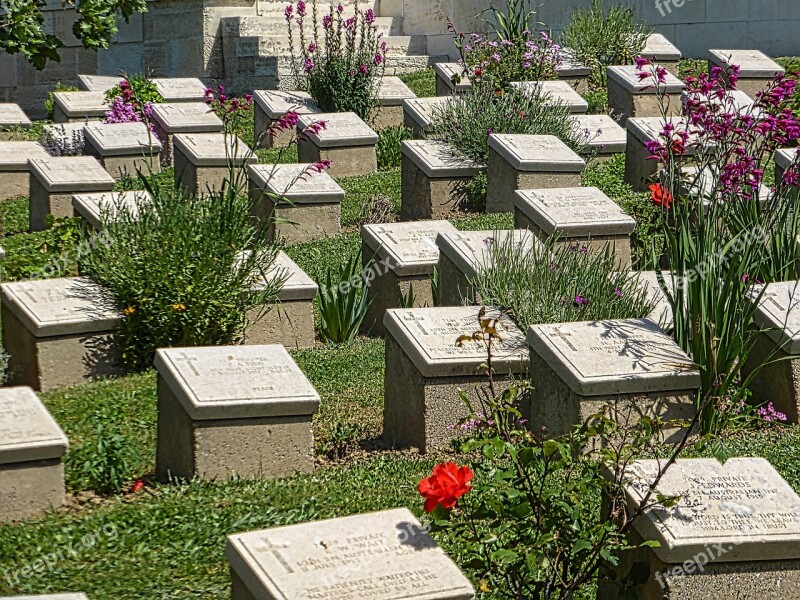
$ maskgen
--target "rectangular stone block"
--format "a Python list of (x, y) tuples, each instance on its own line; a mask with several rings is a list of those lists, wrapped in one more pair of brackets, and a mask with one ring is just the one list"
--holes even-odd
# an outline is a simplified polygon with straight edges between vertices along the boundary
[(630, 236), (636, 225), (635, 221), (597, 187), (579, 187), (532, 190), (518, 190), (513, 197), (515, 229), (529, 229), (543, 242), (557, 235), (559, 245), (578, 243), (596, 252), (613, 251), (622, 270), (629, 270), (631, 266)]
[(432, 97), (430, 98), (418, 98), (403, 101), (404, 123), (405, 127), (411, 130), (413, 138), (418, 139), (429, 137), (435, 133), (433, 123), (437, 113), (445, 108), (451, 99), (444, 97)]
[(459, 154), (447, 143), (435, 140), (412, 140), (402, 142), (401, 148), (402, 154), (401, 170), (402, 188), (401, 220), (415, 220), (452, 217), (454, 213), (470, 209), (470, 202), (465, 186), (484, 169), (477, 163)]
[(566, 82), (580, 95), (586, 94), (589, 90), (589, 79), (591, 75), (591, 68), (577, 60), (572, 50), (568, 48), (562, 48), (559, 53), (560, 57), (560, 62), (556, 67), (556, 74), (559, 79)]
[(264, 275), (258, 274), (253, 289), (257, 290), (269, 282), (280, 280), (285, 281), (278, 294), (278, 303), (253, 310), (246, 316), (245, 343), (253, 345), (280, 344), (291, 350), (312, 347), (315, 343), (315, 330), (313, 301), (319, 290), (318, 286), (285, 252), (280, 251), (268, 272)]
[(180, 133), (173, 136), (175, 182), (176, 189), (183, 189), (187, 194), (199, 196), (222, 192), (228, 186), (245, 190), (244, 171), (247, 165), (256, 163), (258, 159), (255, 154), (242, 140), (235, 136), (221, 133)]
[[(607, 67), (608, 91), (608, 101), (612, 116), (624, 125), (629, 118), (654, 117), (660, 117), (666, 112), (666, 116), (680, 116), (682, 107), (677, 99), (684, 90), (684, 83), (671, 73), (667, 73), (664, 83), (660, 83), (652, 74), (647, 78), (641, 79), (638, 75), (638, 68), (634, 65)], [(658, 65), (648, 65), (643, 68), (644, 73), (651, 73)], [(658, 94), (667, 94), (663, 99), (659, 99)]]
[(786, 171), (791, 169), (794, 165), (795, 171), (796, 169), (798, 153), (796, 149), (780, 149), (774, 153), (775, 171), (775, 179), (776, 185), (781, 186), (783, 183)]
[(104, 92), (93, 92), (80, 91), (76, 92), (53, 92), (54, 108), (54, 123), (71, 123), (102, 119), (110, 108), (110, 104), (106, 102)]
[[(651, 141), (665, 141), (661, 134), (665, 124), (664, 119), (660, 117), (630, 118), (626, 124), (627, 135), (625, 177), (625, 181), (631, 185), (635, 191), (646, 191), (654, 176), (664, 165), (656, 160), (649, 160), (650, 152), (646, 149), (646, 144)], [(687, 118), (676, 118), (672, 117), (669, 121), (678, 131), (686, 131), (688, 126)], [(684, 152), (689, 155), (696, 153), (692, 145), (692, 137)]]
[[(636, 546), (647, 540), (657, 542), (656, 546), (639, 548), (625, 552), (617, 565), (604, 572), (599, 581), (598, 597), (619, 600), (623, 598), (676, 600), (686, 598), (708, 598), (752, 600), (761, 599), (796, 598), (800, 583), (800, 498), (765, 458), (732, 458), (723, 463), (712, 459), (680, 459), (669, 468), (656, 486), (657, 494), (678, 498), (676, 505), (668, 508), (657, 502), (646, 507), (643, 514), (634, 521), (630, 539)], [(638, 460), (626, 469), (625, 488), (629, 509), (634, 510), (642, 504), (658, 473), (659, 466), (656, 460)]]
[(680, 50), (661, 33), (652, 33), (647, 39), (645, 46), (640, 55), (654, 63), (656, 63), (665, 68), (675, 77), (679, 77), (679, 63), (682, 58), (682, 54)]
[(436, 78), (436, 96), (449, 96), (466, 92), (471, 87), (471, 83), (465, 72), (464, 67), (458, 63), (437, 63), (433, 65)]
[(775, 76), (785, 74), (785, 69), (759, 50), (737, 49), (710, 49), (709, 54), (709, 68), (716, 66), (721, 68), (725, 71), (732, 66), (739, 66), (739, 79), (735, 88), (747, 94), (754, 99), (759, 91), (763, 91), (774, 80)]
[[(484, 341), (456, 343), (461, 335), (471, 335), (480, 329), (478, 318), (481, 307), (456, 307), (393, 309), (385, 313), (384, 324), (387, 334), (383, 441), (394, 446), (417, 448), (421, 453), (448, 449), (460, 420), (469, 417), (469, 410), (458, 390), (463, 390), (473, 397), (476, 391), (487, 386), (488, 379), (479, 366), (487, 361), (487, 349)], [(485, 317), (495, 319), (502, 342), (493, 344), (493, 362), (497, 382), (501, 385), (512, 375), (525, 375), (528, 367), (523, 334), (509, 318), (490, 306)]]
[(165, 146), (164, 150), (170, 163), (172, 159), (172, 135), (179, 133), (214, 133), (223, 131), (223, 122), (209, 108), (206, 104), (199, 102), (183, 102), (179, 103), (154, 104), (152, 113), (153, 125), (159, 138)]
[(141, 205), (152, 203), (152, 198), (148, 191), (130, 191), (128, 192), (116, 192), (77, 194), (73, 196), (72, 201), (74, 216), (82, 218), (90, 227), (98, 231), (104, 228), (105, 224), (115, 221), (122, 212), (126, 213), (133, 217), (137, 215)]
[(43, 146), (35, 142), (0, 142), (0, 201), (19, 196), (30, 196), (30, 173), (27, 160), (50, 158)]
[(535, 189), (561, 187), (580, 187), (580, 175), (585, 167), (585, 162), (556, 136), (544, 136), (505, 134), (490, 134), (489, 139), (489, 156), (486, 213), (513, 211), (512, 197), (517, 189)]
[[(385, 336), (383, 321), (387, 309), (435, 306), (431, 280), (439, 260), (439, 251), (435, 241), (439, 232), (456, 233), (456, 228), (447, 220), (418, 222), (365, 225), (361, 228), (362, 247), (362, 260), (365, 270), (373, 273), (368, 288), (370, 303), (362, 327), (362, 331)], [(412, 305), (406, 304), (413, 298)]]
[(204, 102), (206, 98), (206, 91), (207, 87), (199, 78), (155, 78), (151, 80), (166, 103), (193, 102)]
[(316, 122), (323, 122), (327, 125), (317, 133), (307, 131), (298, 145), (298, 155), (300, 163), (317, 163), (323, 161), (330, 161), (329, 174), (333, 177), (351, 176), (369, 174), (377, 171), (377, 162), (376, 145), (378, 141), (377, 133), (354, 113), (322, 113), (314, 115), (304, 115), (299, 118), (298, 133), (303, 131)]
[(116, 181), (103, 168), (94, 157), (85, 156), (83, 157), (49, 157), (45, 159), (33, 159), (29, 161), (30, 175), (30, 230), (35, 231), (44, 229), (46, 217), (51, 214), (56, 218), (73, 217), (71, 199), (73, 194), (84, 192), (109, 192), (113, 190)]
[(585, 144), (585, 150), (579, 153), (587, 163), (587, 167), (609, 160), (615, 154), (624, 153), (626, 149), (627, 135), (625, 128), (621, 127), (615, 119), (608, 115), (576, 115), (571, 118), (571, 123), (576, 133), (580, 135)]
[(85, 144), (85, 152), (98, 159), (103, 166), (115, 179), (160, 173), (161, 169), (160, 157), (163, 147), (157, 136), (142, 122), (109, 124), (105, 123), (97, 123), (87, 124), (84, 128)]
[(232, 600), (275, 600), (321, 597), (342, 600), (386, 600), (398, 598), (418, 598), (422, 600), (473, 600), (474, 591), (470, 583), (430, 537), (410, 511), (403, 508), (234, 535), (229, 537), (226, 552), (232, 575)]
[(0, 522), (16, 521), (37, 517), (46, 511), (63, 505), (65, 494), (63, 470), (61, 460), (68, 447), (68, 441), (64, 433), (37, 396), (29, 387), (0, 388), (0, 464)]
[(15, 128), (28, 129), (31, 125), (31, 121), (19, 106), (19, 105), (11, 103), (0, 103), (0, 134), (5, 130)]
[(160, 477), (200, 478), (224, 480), (233, 477), (278, 477), (313, 470), (313, 439), (310, 420), (319, 407), (319, 395), (282, 345), (160, 349), (156, 354), (155, 366), (158, 373), (158, 427), (157, 470)]
[(79, 82), (79, 86), (85, 91), (105, 93), (117, 86), (122, 82), (123, 78), (120, 76), (109, 76), (91, 75), (79, 74), (77, 77)]
[(390, 127), (399, 127), (404, 125), (403, 101), (418, 97), (398, 76), (385, 76), (381, 79), (377, 92), (378, 106), (375, 110), (372, 119), (374, 129), (379, 130)]
[(249, 167), (250, 192), (255, 218), (263, 222), (270, 221), (270, 236), (284, 240), (288, 243), (298, 243), (337, 235), (341, 232), (340, 223), (341, 203), (346, 193), (328, 173), (314, 171), (311, 164), (285, 165), (253, 165)]
[[(550, 325), (533, 325), (528, 332), (528, 342), (531, 347), (531, 377), (537, 384), (531, 395), (530, 422), (533, 431), (545, 428), (550, 436), (566, 434), (593, 415), (605, 413), (621, 423), (637, 423), (642, 416), (659, 417), (666, 421), (689, 420), (694, 416), (697, 391), (700, 385), (699, 370), (689, 357), (654, 322), (644, 319), (570, 323)], [(667, 442), (677, 442), (684, 431), (674, 426), (665, 432)]]
[(0, 297), (2, 303), (3, 346), (11, 356), (8, 371), (8, 382), (12, 385), (27, 385), (36, 390), (48, 390), (62, 386), (79, 384), (98, 377), (122, 374), (118, 350), (114, 345), (112, 333), (118, 322), (119, 315), (112, 299), (104, 289), (85, 278), (61, 278), (11, 283), (0, 285)]
[(553, 81), (529, 81), (512, 83), (512, 86), (520, 90), (529, 97), (540, 97), (545, 105), (550, 105), (563, 106), (567, 107), (572, 114), (582, 114), (587, 112), (589, 108), (588, 102), (566, 81), (558, 80)]
[(295, 132), (291, 130), (281, 130), (270, 131), (282, 116), (289, 112), (293, 112), (297, 114), (315, 114), (322, 113), (321, 109), (308, 93), (297, 91), (260, 90), (254, 92), (254, 138), (259, 148), (278, 148), (287, 147), (293, 140)]

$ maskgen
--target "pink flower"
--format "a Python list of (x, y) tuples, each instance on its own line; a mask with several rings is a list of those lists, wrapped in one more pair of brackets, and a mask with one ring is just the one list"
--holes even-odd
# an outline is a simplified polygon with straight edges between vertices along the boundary
[(297, 12), (300, 17), (305, 17), (306, 15), (306, 4), (303, 0), (299, 0), (297, 4)]
[(313, 70), (315, 65), (313, 60), (311, 58), (307, 58), (304, 62), (304, 68), (305, 72), (309, 73)]
[(308, 48), (308, 52), (312, 54), (317, 51), (317, 47), (316, 43), (312, 42), (309, 46)]
[(291, 21), (294, 12), (294, 8), (292, 4), (290, 4), (285, 7), (284, 14), (285, 18), (287, 22)]
[(764, 420), (768, 422), (786, 422), (787, 418), (786, 414), (776, 410), (772, 402), (769, 402), (766, 407), (761, 407), (758, 411), (758, 415)]
[(364, 17), (364, 19), (366, 23), (370, 25), (374, 23), (375, 21), (375, 14), (373, 9), (369, 9), (365, 12)]
[(336, 8), (336, 12), (339, 14), (343, 13), (344, 12), (344, 8), (342, 4), (340, 2)]
[(384, 60), (384, 56), (379, 52), (378, 54), (377, 52), (373, 60), (374, 64), (377, 66), (383, 63)]
[(369, 74), (369, 68), (365, 65), (361, 64), (358, 69), (359, 71), (362, 75), (366, 75)]
[(332, 23), (332, 19), (331, 15), (325, 15), (322, 20), (322, 22), (323, 26), (327, 29), (331, 27)]
[(321, 160), (310, 167), (314, 172), (321, 173), (326, 170), (330, 168), (332, 164), (330, 160)]

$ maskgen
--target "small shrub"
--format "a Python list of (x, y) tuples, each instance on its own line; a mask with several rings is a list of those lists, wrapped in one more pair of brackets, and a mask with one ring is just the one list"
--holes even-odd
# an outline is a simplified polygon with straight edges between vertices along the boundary
[(69, 128), (62, 124), (55, 124), (44, 127), (41, 132), (39, 142), (51, 156), (59, 157), (66, 156), (79, 156), (83, 154), (85, 145), (85, 141), (83, 131)]
[(487, 164), (489, 151), (488, 137), (494, 133), (541, 135), (554, 135), (576, 150), (581, 150), (585, 140), (581, 133), (573, 128), (569, 108), (560, 103), (547, 103), (544, 95), (526, 93), (514, 87), (505, 92), (496, 93), (494, 89), (483, 85), (474, 85), (463, 96), (460, 102), (451, 102), (434, 114), (433, 126), (440, 136), (462, 154), (481, 164)]
[(320, 335), (324, 341), (337, 344), (347, 342), (355, 338), (364, 319), (369, 305), (368, 288), (362, 276), (361, 257), (357, 252), (335, 271), (328, 270), (323, 281), (319, 281)]
[(411, 139), (412, 135), (411, 130), (403, 126), (386, 128), (380, 131), (378, 143), (376, 148), (378, 165), (379, 170), (382, 170), (400, 166), (402, 158), (401, 145), (404, 140)]
[(375, 194), (369, 198), (367, 202), (362, 205), (361, 210), (361, 215), (359, 221), (359, 225), (388, 223), (396, 221), (397, 217), (392, 198), (382, 194)]
[(54, 91), (49, 93), (44, 103), (44, 107), (48, 120), (52, 121), (54, 117), (54, 98), (53, 94), (59, 92), (67, 92), (80, 91), (78, 87), (66, 85), (64, 85), (60, 82), (58, 82)]
[(245, 94), (240, 98), (226, 93), (224, 86), (220, 85), (216, 89), (207, 88), (205, 92), (206, 103), (210, 108), (223, 122), (225, 132), (242, 138), (248, 130), (252, 130), (252, 124), (253, 98), (252, 94)]
[(143, 106), (148, 103), (155, 104), (163, 103), (164, 99), (159, 92), (155, 84), (151, 81), (150, 77), (144, 74), (135, 73), (131, 75), (123, 77), (118, 85), (112, 88), (106, 92), (105, 96), (106, 102), (111, 102), (117, 97), (122, 97), (125, 102), (130, 103), (135, 102)]
[(637, 56), (641, 53), (652, 30), (646, 24), (636, 21), (635, 8), (621, 4), (613, 5), (605, 9), (602, 0), (593, 0), (590, 8), (574, 10), (570, 22), (562, 33), (560, 40), (563, 46), (571, 49), (576, 59), (592, 68), (591, 83), (596, 88), (606, 88), (606, 67), (612, 65), (621, 65), (632, 64)]
[(318, 0), (311, 0), (311, 23), (307, 32), (308, 4), (301, 0), (295, 5), (290, 3), (285, 10), (294, 75), (298, 88), (309, 92), (325, 112), (353, 112), (366, 121), (377, 104), (377, 94), (380, 78), (384, 75), (387, 46), (380, 38), (375, 22), (374, 10), (362, 11), (356, 7), (353, 17), (345, 19), (343, 15), (344, 8), (341, 3), (336, 6), (332, 3), (322, 20), (322, 35), (320, 35), (317, 17), (319, 12)]

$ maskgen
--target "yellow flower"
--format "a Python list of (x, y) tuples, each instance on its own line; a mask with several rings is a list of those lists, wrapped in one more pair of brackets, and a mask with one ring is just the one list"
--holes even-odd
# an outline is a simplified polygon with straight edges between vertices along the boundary
[(123, 314), (126, 316), (130, 316), (136, 312), (136, 308), (129, 306), (123, 310)]
[(173, 310), (177, 312), (183, 312), (186, 310), (186, 306), (181, 303), (177, 303), (172, 305)]
[(479, 581), (479, 590), (482, 592), (487, 593), (491, 591), (490, 589), (487, 581), (483, 579)]

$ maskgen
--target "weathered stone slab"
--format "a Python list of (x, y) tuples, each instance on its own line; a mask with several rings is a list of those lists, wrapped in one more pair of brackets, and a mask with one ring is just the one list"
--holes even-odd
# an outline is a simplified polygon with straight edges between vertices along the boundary
[(389, 600), (397, 598), (418, 598), (422, 600), (472, 600), (475, 593), (470, 583), (431, 538), (411, 512), (404, 508), (233, 535), (228, 538), (226, 555), (231, 567), (233, 583), (232, 600), (270, 600), (321, 597), (342, 600)]
[(76, 92), (53, 92), (54, 106), (54, 123), (82, 122), (89, 120), (98, 120), (104, 117), (106, 112), (110, 109), (110, 104), (106, 102), (104, 92), (90, 92), (80, 91)]
[(490, 213), (495, 212), (508, 212), (513, 210), (512, 198), (515, 191), (519, 189), (538, 189), (558, 187), (576, 187), (580, 185), (580, 175), (586, 165), (584, 160), (557, 137), (548, 135), (542, 136), (510, 134), (490, 134), (489, 139), (489, 154), (486, 211)]
[(86, 144), (85, 151), (99, 160), (105, 169), (115, 178), (134, 177), (140, 173), (144, 175), (161, 172), (160, 157), (163, 147), (157, 136), (142, 122), (113, 124), (105, 123), (90, 123), (85, 126), (84, 133)]
[[(484, 342), (470, 341), (459, 345), (455, 342), (463, 335), (471, 335), (480, 329), (478, 318), (481, 308), (476, 306), (396, 309), (385, 311), (384, 322), (387, 338), (384, 413), (384, 440), (392, 445), (417, 448), (422, 452), (447, 449), (454, 435), (454, 428), (460, 420), (469, 416), (469, 411), (459, 393), (460, 389), (472, 393), (487, 384), (487, 377), (479, 368), (487, 360), (487, 348)], [(502, 385), (510, 374), (520, 375), (527, 372), (528, 364), (524, 335), (508, 317), (490, 307), (486, 313), (487, 318), (499, 318), (498, 331), (503, 341), (493, 345), (493, 365), (498, 385)]]
[(36, 142), (0, 142), (0, 201), (18, 196), (29, 196), (30, 190), (30, 173), (28, 163), (28, 159), (44, 159), (50, 157), (42, 145)]
[(207, 87), (199, 78), (155, 78), (151, 80), (166, 103), (181, 102), (202, 102), (207, 98), (205, 94)]
[(258, 274), (252, 289), (257, 290), (268, 283), (282, 278), (285, 282), (278, 294), (279, 303), (270, 307), (265, 315), (262, 310), (255, 309), (247, 316), (248, 321), (245, 332), (245, 343), (254, 345), (281, 344), (288, 349), (294, 349), (312, 347), (315, 342), (315, 333), (313, 301), (319, 290), (318, 286), (285, 252), (280, 251), (270, 269), (264, 275)]
[(238, 137), (221, 133), (181, 133), (173, 136), (175, 181), (176, 189), (182, 189), (191, 195), (202, 195), (221, 192), (228, 185), (240, 185), (246, 182), (237, 180), (239, 169), (244, 165), (257, 163), (258, 159), (254, 152)]
[(436, 96), (447, 96), (464, 93), (471, 87), (471, 83), (469, 79), (465, 74), (463, 65), (456, 63), (436, 63), (433, 66), (436, 77)]
[(223, 123), (207, 105), (201, 102), (181, 102), (173, 103), (157, 104), (153, 106), (152, 117), (153, 125), (160, 140), (165, 143), (165, 151), (170, 162), (172, 155), (172, 135), (179, 133), (214, 133), (223, 131)]
[(645, 46), (639, 55), (644, 57), (652, 62), (664, 67), (675, 77), (679, 77), (679, 72), (678, 65), (682, 57), (682, 52), (663, 35), (659, 33), (651, 33), (646, 40)]
[[(402, 298), (408, 301), (413, 297), (413, 307), (433, 306), (435, 302), (431, 278), (439, 261), (439, 251), (435, 240), (439, 232), (456, 233), (456, 229), (448, 220), (366, 225), (361, 228), (362, 249), (362, 261), (365, 269), (373, 273), (368, 289), (370, 303), (362, 327), (363, 331), (385, 336), (383, 321), (385, 312), (389, 309), (400, 307)], [(405, 308), (412, 308), (403, 303)]]
[[(612, 116), (624, 125), (629, 118), (658, 117), (666, 112), (667, 116), (679, 116), (681, 112), (681, 103), (674, 96), (680, 96), (684, 89), (684, 83), (671, 73), (666, 73), (665, 82), (661, 83), (652, 75), (642, 80), (638, 75), (638, 68), (634, 65), (607, 67), (608, 89), (608, 100)], [(645, 73), (650, 73), (657, 65), (644, 67)], [(666, 94), (665, 98), (659, 98), (659, 94)]]
[(297, 114), (317, 114), (323, 111), (307, 92), (270, 90), (266, 91), (254, 91), (254, 138), (261, 148), (285, 147), (289, 145), (295, 135), (294, 131), (289, 130), (273, 135), (268, 130), (284, 115), (289, 112), (293, 112)]
[(235, 476), (275, 477), (313, 470), (313, 438), (311, 430), (311, 417), (319, 408), (319, 395), (282, 345), (160, 349), (156, 354), (155, 366), (158, 372), (159, 405), (157, 471), (161, 477), (199, 477), (207, 479), (224, 479)]
[[(765, 598), (793, 598), (800, 582), (800, 499), (791, 487), (764, 458), (731, 458), (723, 464), (714, 459), (680, 459), (667, 470), (655, 489), (666, 497), (680, 497), (675, 507), (651, 506), (635, 522), (631, 537), (633, 542), (656, 541), (658, 546), (627, 551), (615, 569), (615, 578), (601, 577), (598, 596), (615, 600), (625, 597), (678, 599), (683, 598), (739, 598), (746, 600)], [(630, 509), (634, 509), (642, 503), (658, 472), (658, 461), (640, 460), (630, 465), (625, 489)], [(634, 570), (644, 576), (635, 578), (623, 594), (620, 582), (627, 579)]]
[(567, 82), (580, 94), (586, 94), (589, 90), (589, 79), (591, 75), (591, 68), (581, 62), (576, 58), (572, 49), (568, 48), (561, 48), (559, 52), (560, 61), (556, 68), (556, 74), (558, 78)]
[(250, 185), (250, 192), (255, 218), (264, 221), (276, 216), (282, 222), (276, 223), (273, 218), (270, 227), (272, 236), (282, 238), (289, 243), (296, 243), (333, 236), (340, 233), (340, 206), (346, 193), (327, 172), (312, 171), (310, 164), (290, 164), (286, 165), (251, 165), (248, 170)]
[(3, 130), (14, 128), (28, 129), (31, 125), (31, 121), (19, 106), (19, 105), (11, 103), (0, 103), (0, 140), (2, 140)]
[(630, 234), (635, 230), (635, 221), (612, 200), (596, 187), (579, 187), (535, 190), (520, 190), (515, 193), (513, 201), (514, 205), (515, 229), (529, 229), (543, 241), (558, 235), (558, 244), (570, 244), (577, 241), (586, 242), (588, 249), (602, 253), (612, 248), (622, 269), (630, 269), (631, 263)]
[(401, 220), (416, 220), (448, 217), (452, 213), (468, 208), (469, 200), (465, 191), (465, 185), (482, 171), (482, 167), (473, 161), (459, 154), (447, 143), (436, 140), (408, 140), (401, 144), (402, 160), (402, 189)]
[(439, 286), (439, 306), (462, 306), (466, 300), (470, 303), (478, 301), (474, 290), (470, 282), (482, 271), (492, 266), (494, 255), (493, 244), (517, 244), (521, 253), (529, 251), (536, 245), (540, 245), (539, 241), (529, 230), (501, 230), (499, 231), (475, 231), (452, 233), (442, 232), (437, 235), (436, 242), (440, 252), (438, 268)]
[(716, 66), (726, 71), (730, 66), (739, 66), (739, 79), (735, 87), (755, 99), (757, 93), (762, 90), (774, 80), (775, 76), (785, 74), (785, 69), (762, 52), (758, 50), (740, 49), (710, 49), (709, 54), (709, 68)]
[(77, 76), (79, 82), (79, 86), (85, 91), (105, 93), (119, 85), (123, 80), (123, 78), (119, 76), (110, 76), (88, 75), (81, 74)]
[[(646, 317), (661, 327), (660, 328), (666, 332), (670, 332), (674, 327), (674, 320), (672, 307), (666, 295), (664, 294), (658, 279), (658, 274), (654, 271), (635, 271), (631, 273), (631, 277), (637, 279), (639, 283), (639, 287), (645, 290), (648, 300), (653, 307), (652, 312)], [(672, 289), (672, 281), (670, 272), (661, 272), (667, 289)]]
[(576, 115), (571, 118), (571, 123), (575, 131), (582, 136), (586, 149), (580, 153), (587, 162), (587, 167), (608, 160), (615, 154), (626, 152), (627, 138), (627, 132), (615, 119), (608, 115), (590, 115)]
[(588, 102), (568, 83), (562, 80), (555, 80), (553, 81), (531, 81), (512, 83), (512, 86), (519, 89), (528, 96), (540, 96), (545, 98), (545, 104), (564, 105), (574, 114), (579, 114), (586, 113), (589, 108)]
[(403, 101), (404, 121), (404, 125), (412, 131), (412, 135), (416, 139), (424, 138), (435, 134), (433, 124), (435, 116), (439, 111), (444, 110), (451, 100), (450, 98), (437, 96), (428, 98), (416, 98)]
[(33, 159), (29, 160), (30, 176), (30, 230), (35, 231), (44, 229), (46, 216), (52, 214), (55, 218), (73, 217), (71, 199), (74, 194), (84, 192), (111, 192), (116, 182), (94, 157), (80, 156), (78, 157), (49, 157), (45, 159)]
[(381, 79), (377, 92), (378, 109), (376, 109), (372, 119), (372, 126), (377, 130), (392, 127), (399, 127), (404, 125), (403, 102), (408, 99), (414, 99), (417, 95), (397, 76), (385, 76)]
[(10, 355), (8, 380), (11, 385), (27, 385), (35, 389), (46, 390), (61, 386), (82, 383), (93, 378), (120, 374), (118, 353), (113, 343), (112, 333), (120, 317), (111, 297), (104, 289), (85, 277), (37, 280), (4, 284), (0, 288), (2, 302), (3, 346)]
[(139, 207), (152, 202), (152, 196), (147, 191), (129, 191), (127, 192), (114, 192), (79, 194), (73, 196), (72, 203), (75, 216), (83, 218), (94, 230), (101, 230), (106, 222), (114, 221), (120, 213), (124, 211), (134, 217), (138, 214)]
[[(635, 191), (646, 191), (654, 176), (664, 165), (660, 161), (648, 159), (651, 154), (645, 146), (650, 141), (663, 140), (660, 135), (665, 124), (664, 118), (658, 117), (629, 118), (626, 123), (627, 136), (626, 153), (625, 181), (631, 185)], [(673, 117), (668, 120), (676, 129), (684, 131), (688, 122), (685, 118), (677, 118)], [(686, 154), (691, 155), (695, 154), (695, 149), (687, 143)]]
[(298, 125), (298, 133), (313, 124), (320, 121), (326, 122), (326, 127), (317, 133), (308, 130), (298, 144), (298, 154), (300, 163), (316, 163), (327, 160), (331, 162), (329, 172), (332, 177), (362, 175), (377, 171), (377, 157), (375, 147), (378, 141), (378, 134), (355, 114), (356, 113), (322, 113), (314, 115), (301, 115)]

